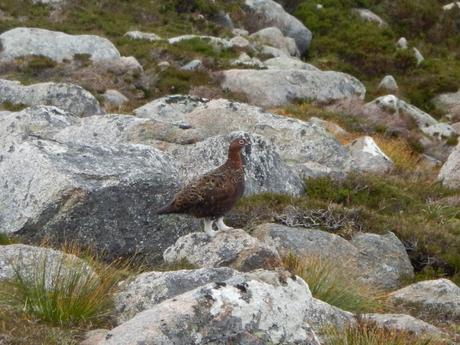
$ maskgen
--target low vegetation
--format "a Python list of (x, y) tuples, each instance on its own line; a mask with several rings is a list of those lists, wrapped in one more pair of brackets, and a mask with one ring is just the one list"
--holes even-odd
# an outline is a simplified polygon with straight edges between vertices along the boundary
[(346, 262), (342, 265), (319, 257), (298, 257), (292, 254), (283, 258), (283, 263), (286, 269), (304, 279), (307, 283), (313, 296), (316, 298), (347, 311), (359, 313), (381, 311), (384, 307), (383, 294), (357, 280), (350, 268), (345, 269)]
[(428, 338), (430, 337), (418, 337), (406, 332), (396, 332), (380, 328), (371, 323), (359, 322), (356, 327), (348, 327), (345, 331), (329, 330), (326, 343), (328, 345), (410, 345), (445, 345), (449, 342)]

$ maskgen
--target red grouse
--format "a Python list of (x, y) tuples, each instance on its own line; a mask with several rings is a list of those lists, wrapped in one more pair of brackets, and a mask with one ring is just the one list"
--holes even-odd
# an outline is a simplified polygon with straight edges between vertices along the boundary
[(159, 214), (169, 214), (174, 213), (189, 214), (199, 218), (204, 218), (204, 231), (212, 237), (216, 233), (212, 229), (213, 219), (218, 218), (216, 223), (218, 230), (232, 229), (223, 223), (223, 217), (235, 204), (244, 192), (244, 173), (241, 155), (241, 149), (250, 143), (244, 138), (239, 138), (232, 141), (229, 146), (228, 155), (228, 159), (224, 164), (193, 181), (177, 193), (172, 201), (166, 206), (157, 212)]

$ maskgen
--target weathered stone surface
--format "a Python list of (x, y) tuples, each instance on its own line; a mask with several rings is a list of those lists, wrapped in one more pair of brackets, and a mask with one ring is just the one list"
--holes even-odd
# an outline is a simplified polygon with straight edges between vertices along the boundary
[(120, 58), (120, 54), (116, 48), (110, 41), (105, 38), (93, 35), (69, 35), (65, 33), (36, 28), (32, 28), (18, 27), (5, 32), (0, 35), (0, 41), (3, 48), (0, 52), (0, 60), (12, 60), (18, 57), (34, 55), (38, 55), (47, 57), (57, 62), (61, 62), (65, 59), (72, 60), (75, 54), (87, 54), (91, 56), (92, 61), (116, 60)]
[(114, 301), (117, 314), (118, 323), (124, 322), (130, 319), (140, 312), (149, 309), (165, 300), (173, 298), (181, 294), (207, 284), (215, 282), (223, 282), (237, 275), (242, 275), (239, 272), (227, 267), (221, 267), (219, 268), (205, 268), (190, 270), (183, 270), (168, 272), (148, 272), (138, 275), (134, 280), (125, 282), (120, 286), (119, 291), (114, 297)]
[(111, 109), (115, 108), (119, 108), (129, 101), (129, 99), (120, 92), (116, 90), (107, 90), (103, 95), (105, 106)]
[(454, 9), (456, 7), (460, 8), (460, 2), (453, 2), (449, 3), (443, 6), (443, 10), (445, 11), (448, 11)]
[(190, 71), (194, 71), (204, 68), (203, 63), (202, 61), (198, 59), (193, 59), (195, 60), (190, 61), (180, 68), (181, 70)]
[(376, 23), (376, 24), (381, 27), (385, 27), (389, 25), (379, 16), (370, 10), (369, 9), (361, 8), (354, 8), (351, 12), (357, 15), (362, 19), (369, 22)]
[(417, 63), (417, 65), (420, 65), (425, 59), (421, 52), (417, 49), (418, 48), (413, 47), (414, 56), (415, 56)]
[(408, 43), (406, 38), (404, 37), (402, 37), (397, 41), (396, 46), (401, 49), (407, 49), (408, 47)]
[(265, 45), (261, 46), (263, 47), (258, 47), (258, 49), (261, 55), (269, 57), (290, 57), (290, 55), (286, 53), (286, 52), (282, 50), (271, 46)]
[(189, 34), (191, 35), (184, 35), (175, 37), (168, 39), (169, 44), (175, 44), (188, 40), (196, 40), (196, 39), (205, 41), (214, 47), (214, 49), (218, 50), (232, 48), (232, 45), (229, 40), (219, 37), (210, 36), (202, 35), (195, 35)]
[(306, 321), (306, 312), (305, 301), (312, 297), (304, 280), (287, 278), (282, 284), (278, 278), (275, 286), (255, 277), (249, 278), (236, 277), (220, 284), (212, 283), (164, 301), (148, 310), (139, 313), (132, 319), (110, 331), (101, 345), (132, 345), (141, 343), (158, 345), (175, 344), (191, 345), (199, 343), (216, 344), (249, 344), (253, 345), (274, 344), (320, 345), (318, 339)]
[(392, 232), (384, 236), (373, 234), (361, 234), (354, 236), (352, 240), (348, 241), (334, 234), (319, 230), (300, 228), (293, 228), (277, 224), (262, 224), (254, 229), (254, 236), (265, 242), (272, 248), (276, 248), (281, 255), (287, 255), (290, 251), (297, 255), (322, 257), (328, 260), (344, 262), (355, 271), (362, 280), (371, 285), (384, 289), (390, 289), (398, 287), (402, 278), (413, 276), (413, 269), (403, 245)]
[[(183, 112), (182, 97), (168, 99), (164, 107), (164, 99), (157, 100), (162, 112), (157, 112), (156, 100), (151, 104), (153, 111), (143, 113), (162, 121), (163, 123), (178, 124), (182, 126), (184, 134), (190, 142), (198, 142), (217, 135), (225, 135), (233, 131), (244, 131), (261, 135), (274, 143), (282, 159), (288, 164), (299, 171), (300, 175), (304, 174), (304, 163), (313, 161), (318, 163), (332, 171), (346, 173), (349, 159), (349, 154), (322, 125), (311, 122), (306, 122), (266, 112), (257, 107), (241, 103), (221, 99), (203, 102), (198, 107), (196, 102), (192, 102), (190, 107), (186, 106)], [(187, 97), (185, 103), (189, 104)], [(140, 113), (139, 108), (136, 113)]]
[(394, 165), (392, 161), (378, 146), (371, 136), (365, 136), (357, 139), (347, 145), (348, 149), (350, 150), (353, 163), (352, 164), (352, 168), (360, 172), (367, 172), (379, 174), (383, 174), (393, 169)]
[(14, 279), (18, 272), (24, 279), (40, 279), (43, 273), (45, 276), (45, 285), (50, 287), (54, 279), (64, 279), (71, 276), (73, 272), (79, 272), (82, 276), (86, 275), (90, 276), (96, 274), (90, 266), (76, 256), (48, 248), (38, 247), (20, 244), (12, 244), (10, 245), (0, 245), (0, 281)]
[(458, 118), (460, 121), (460, 91), (455, 92), (440, 94), (433, 99), (433, 103), (437, 108), (450, 114), (455, 118)]
[(157, 41), (162, 40), (162, 38), (156, 34), (154, 33), (149, 33), (138, 31), (130, 31), (123, 35), (132, 39), (140, 40)]
[(442, 167), (438, 176), (438, 179), (446, 186), (450, 188), (460, 188), (460, 143), (450, 155), (447, 160)]
[(35, 108), (36, 114), (27, 109), (20, 113), (13, 113), (0, 119), (0, 151), (2, 155), (0, 162), (0, 178), (2, 182), (0, 197), (0, 232), (20, 233), (27, 239), (38, 239), (46, 237), (59, 242), (77, 241), (82, 245), (86, 245), (108, 253), (113, 257), (138, 253), (144, 255), (151, 261), (159, 260), (164, 249), (182, 235), (197, 228), (198, 223), (193, 220), (178, 216), (159, 218), (154, 211), (166, 203), (178, 187), (178, 172), (170, 156), (149, 146), (132, 144), (128, 145), (112, 143), (108, 146), (96, 141), (92, 144), (78, 142), (77, 133), (72, 132), (61, 141), (55, 139), (64, 130), (78, 124), (79, 120), (49, 108)]
[(251, 20), (251, 25), (257, 30), (272, 26), (279, 28), (285, 36), (293, 38), (295, 40), (301, 54), (303, 54), (308, 48), (312, 38), (312, 34), (309, 29), (304, 26), (299, 20), (285, 11), (281, 5), (272, 0), (245, 0), (245, 4), (250, 12)]
[(401, 286), (401, 280), (414, 278), (414, 271), (407, 253), (403, 244), (391, 231), (386, 234), (382, 235), (367, 233), (360, 233), (352, 237), (350, 243), (356, 247), (358, 251), (358, 269), (362, 280), (369, 284), (386, 290), (390, 290)]
[(143, 106), (136, 109), (132, 112), (138, 117), (149, 118), (161, 121), (165, 121), (177, 124), (182, 124), (184, 119), (184, 114), (192, 112), (195, 108), (208, 102), (209, 100), (200, 97), (185, 95), (171, 95), (160, 98), (148, 103)]
[[(249, 100), (253, 104), (264, 107), (272, 107), (285, 105), (293, 101), (302, 99), (323, 102), (327, 102), (347, 98), (356, 97), (363, 98), (365, 93), (365, 86), (355, 78), (342, 72), (299, 70), (244, 70), (232, 69), (223, 71), (222, 87), (231, 91), (243, 93)], [(270, 83), (266, 82), (270, 79)]]
[(379, 314), (376, 313), (372, 314), (365, 314), (361, 315), (361, 319), (375, 323), (379, 326), (383, 328), (387, 329), (391, 331), (402, 331), (410, 333), (419, 336), (427, 335), (433, 337), (440, 337), (444, 336), (444, 332), (443, 332), (438, 328), (432, 325), (421, 320), (415, 318), (409, 315), (401, 314)]
[(448, 321), (456, 321), (460, 320), (460, 288), (450, 280), (446, 279), (438, 279), (436, 280), (431, 280), (418, 282), (391, 293), (389, 297), (389, 302), (395, 305), (398, 309), (406, 311), (415, 316), (425, 320)]
[(385, 90), (391, 92), (396, 92), (400, 89), (399, 88), (395, 79), (392, 75), (386, 75), (379, 84), (378, 87), (380, 89)]
[(292, 56), (299, 56), (300, 54), (296, 44), (295, 40), (289, 37), (285, 37), (281, 31), (281, 30), (275, 27), (268, 27), (255, 32), (250, 37), (260, 44), (267, 45), (277, 48), (283, 51)]
[(99, 343), (100, 342), (104, 340), (106, 336), (109, 331), (106, 329), (95, 329), (89, 331), (85, 333), (84, 340), (78, 345), (98, 345)]
[(236, 36), (231, 39), (230, 40), (231, 45), (235, 48), (243, 49), (247, 49), (251, 47), (251, 43), (245, 38), (240, 36)]
[(241, 271), (248, 271), (260, 268), (270, 269), (281, 266), (280, 258), (277, 251), (264, 243), (251, 236), (241, 229), (230, 229), (232, 230), (218, 231), (213, 238), (204, 233), (193, 233), (182, 237), (177, 240), (175, 244), (168, 248), (164, 253), (163, 257), (166, 262), (174, 262), (185, 258), (191, 263), (199, 267), (203, 267), (207, 268), (228, 266)]
[(183, 180), (191, 180), (219, 166), (225, 162), (227, 158), (228, 145), (234, 138), (244, 137), (251, 143), (242, 154), (244, 163), (245, 177), (245, 195), (250, 195), (267, 192), (295, 195), (299, 195), (304, 193), (304, 186), (302, 181), (296, 173), (289, 167), (285, 164), (278, 154), (276, 146), (263, 137), (259, 135), (242, 132), (233, 132), (227, 135), (216, 136), (194, 144), (184, 145), (175, 145), (165, 149), (176, 158), (179, 163), (180, 176), (183, 176)]
[(319, 69), (312, 65), (304, 62), (298, 59), (284, 56), (282, 57), (278, 57), (269, 59), (264, 61), (264, 64), (270, 69), (278, 69), (283, 70), (292, 69), (303, 70), (316, 71), (320, 71)]
[(21, 104), (30, 106), (39, 105), (51, 105), (56, 106), (77, 116), (84, 116), (98, 114), (102, 112), (98, 101), (92, 94), (81, 87), (73, 84), (48, 82), (35, 84), (24, 86), (18, 81), (13, 81), (0, 79), (0, 103), (7, 102), (14, 104)]
[(231, 61), (231, 65), (236, 67), (241, 66), (243, 66), (255, 68), (266, 68), (267, 66), (257, 58), (251, 57), (247, 54), (245, 53), (241, 53), (238, 58)]
[(382, 109), (390, 111), (395, 112), (395, 115), (405, 114), (413, 118), (416, 122), (420, 128), (431, 126), (437, 123), (437, 122), (432, 116), (413, 106), (393, 95), (385, 95), (377, 98), (371, 102), (366, 104), (366, 107), (371, 108), (375, 106)]

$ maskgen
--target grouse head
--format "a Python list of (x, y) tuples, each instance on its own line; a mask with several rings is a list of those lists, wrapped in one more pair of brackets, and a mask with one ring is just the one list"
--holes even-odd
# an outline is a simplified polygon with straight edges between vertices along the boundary
[(232, 141), (229, 146), (228, 157), (229, 161), (230, 161), (239, 165), (243, 164), (242, 163), (240, 151), (246, 146), (250, 145), (250, 143), (247, 139), (241, 138), (237, 138)]

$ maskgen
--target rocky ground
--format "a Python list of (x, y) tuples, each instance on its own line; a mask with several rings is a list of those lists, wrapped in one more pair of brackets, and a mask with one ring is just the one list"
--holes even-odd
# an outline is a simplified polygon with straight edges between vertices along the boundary
[[(298, 0), (167, 1), (5, 0), (0, 3), (0, 297), (0, 344), (316, 344), (460, 344), (460, 84), (460, 4), (441, 1), (325, 1), (320, 3)], [(234, 229), (207, 236), (198, 220), (182, 215), (159, 216), (155, 213), (186, 182), (223, 163), (229, 141), (243, 135), (252, 145), (244, 154), (246, 194), (226, 220)]]

